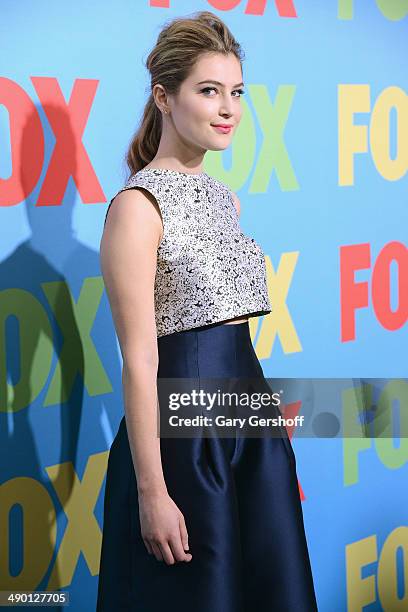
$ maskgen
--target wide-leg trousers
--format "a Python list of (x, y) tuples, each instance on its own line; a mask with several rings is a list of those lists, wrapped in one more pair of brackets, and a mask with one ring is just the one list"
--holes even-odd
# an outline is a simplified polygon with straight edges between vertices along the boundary
[[(97, 612), (162, 612), (166, 610), (189, 612), (315, 612), (317, 608), (296, 471), (295, 456), (285, 428), (283, 437), (228, 437), (160, 438), (163, 471), (168, 492), (183, 514), (186, 524), (192, 561), (168, 565), (148, 553), (140, 532), (137, 485), (124, 416), (110, 450), (105, 490), (102, 546), (98, 587)], [(159, 362), (158, 377), (257, 377), (266, 381), (251, 341), (248, 322), (233, 324), (217, 324), (174, 333), (158, 338)]]

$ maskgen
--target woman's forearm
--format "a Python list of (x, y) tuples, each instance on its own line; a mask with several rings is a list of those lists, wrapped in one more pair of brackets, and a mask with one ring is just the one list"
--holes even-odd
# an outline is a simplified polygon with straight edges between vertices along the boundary
[(158, 424), (157, 417), (158, 407), (157, 384), (157, 365), (141, 359), (139, 363), (128, 366), (124, 365), (122, 378), (126, 421), (130, 447), (136, 476), (138, 490), (139, 494), (155, 494), (167, 491), (162, 468), (160, 449), (160, 439), (158, 435)]

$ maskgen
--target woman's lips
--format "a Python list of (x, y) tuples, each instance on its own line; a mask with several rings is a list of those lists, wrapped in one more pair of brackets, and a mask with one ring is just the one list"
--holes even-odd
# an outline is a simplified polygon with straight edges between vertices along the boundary
[(225, 127), (212, 125), (213, 128), (219, 133), (227, 134), (231, 131), (232, 127), (233, 126), (227, 127)]

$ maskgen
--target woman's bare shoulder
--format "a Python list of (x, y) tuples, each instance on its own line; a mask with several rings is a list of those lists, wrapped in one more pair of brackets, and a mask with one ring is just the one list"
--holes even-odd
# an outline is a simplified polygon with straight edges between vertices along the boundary
[(112, 238), (121, 239), (132, 238), (138, 240), (148, 240), (149, 236), (156, 242), (156, 248), (160, 241), (163, 229), (159, 207), (153, 195), (145, 189), (139, 187), (122, 190), (112, 199), (106, 218), (102, 239), (103, 242), (109, 234)]

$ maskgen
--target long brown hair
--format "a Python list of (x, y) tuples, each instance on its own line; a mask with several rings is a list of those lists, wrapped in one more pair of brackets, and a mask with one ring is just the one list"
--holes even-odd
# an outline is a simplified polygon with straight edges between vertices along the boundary
[(155, 46), (148, 56), (145, 64), (151, 76), (150, 94), (145, 106), (139, 126), (131, 141), (126, 157), (126, 162), (132, 174), (146, 166), (156, 155), (161, 137), (162, 127), (162, 115), (155, 103), (152, 91), (156, 84), (161, 84), (169, 95), (177, 95), (182, 83), (189, 75), (200, 56), (207, 53), (234, 54), (240, 62), (242, 71), (242, 62), (245, 56), (239, 44), (223, 21), (216, 15), (208, 11), (201, 11), (190, 17), (178, 17), (167, 23), (160, 33)]

